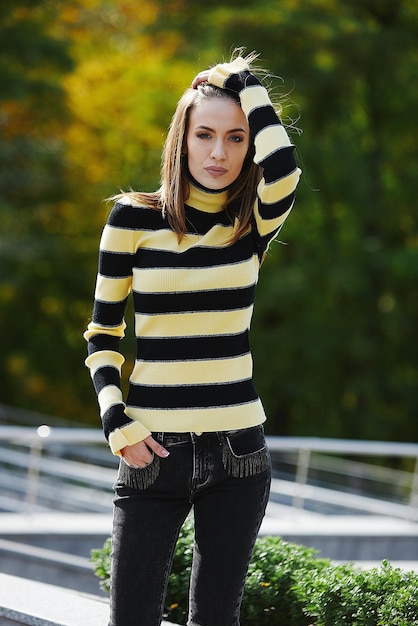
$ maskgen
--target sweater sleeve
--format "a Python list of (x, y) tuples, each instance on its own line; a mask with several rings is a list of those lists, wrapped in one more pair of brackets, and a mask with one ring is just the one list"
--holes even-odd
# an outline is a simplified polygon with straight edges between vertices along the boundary
[(133, 260), (135, 252), (135, 231), (131, 226), (135, 208), (119, 203), (113, 207), (101, 237), (99, 255), (99, 265), (96, 283), (92, 319), (83, 335), (88, 343), (88, 356), (85, 362), (90, 372), (98, 400), (104, 433), (114, 454), (118, 454), (123, 447), (145, 439), (150, 433), (146, 428), (126, 415), (121, 386), (121, 369), (125, 359), (120, 351), (120, 341), (124, 336), (126, 326), (124, 316), (128, 296), (131, 290)]
[(251, 74), (244, 59), (240, 57), (232, 62), (218, 65), (213, 68), (209, 76), (210, 83), (239, 95), (241, 106), (247, 118), (255, 147), (254, 162), (263, 168), (263, 176), (257, 188), (257, 198), (254, 209), (255, 222), (260, 240), (260, 253), (264, 252), (272, 241), (278, 234), (294, 203), (296, 188), (302, 171), (297, 167), (294, 155), (294, 146), (290, 141), (287, 133), (270, 100), (267, 90), (255, 76)]

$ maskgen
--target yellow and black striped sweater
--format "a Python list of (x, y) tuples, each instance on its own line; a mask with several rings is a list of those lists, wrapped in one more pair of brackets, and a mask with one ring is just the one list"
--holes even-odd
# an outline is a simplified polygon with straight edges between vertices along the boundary
[[(249, 332), (261, 255), (278, 233), (294, 203), (294, 193), (300, 173), (293, 156), (293, 147), (271, 104), (266, 90), (248, 70), (242, 58), (231, 63), (218, 65), (212, 72), (209, 82), (238, 93), (255, 142), (255, 161), (263, 167), (263, 178), (260, 182), (254, 212), (254, 226), (235, 243), (228, 243), (234, 227), (223, 208), (227, 192), (209, 193), (191, 184), (185, 211), (188, 231), (180, 242), (159, 211), (137, 205), (130, 197), (123, 198), (113, 207), (101, 239), (93, 318), (84, 335), (90, 345), (87, 361), (97, 393), (104, 430), (115, 455), (125, 446), (144, 439), (152, 432), (199, 432), (237, 429), (257, 425), (266, 420), (263, 408), (253, 384)], [(122, 397), (120, 374), (124, 359), (118, 347), (125, 330), (124, 316), (127, 299), (132, 292), (134, 306), (137, 353), (125, 404)]]

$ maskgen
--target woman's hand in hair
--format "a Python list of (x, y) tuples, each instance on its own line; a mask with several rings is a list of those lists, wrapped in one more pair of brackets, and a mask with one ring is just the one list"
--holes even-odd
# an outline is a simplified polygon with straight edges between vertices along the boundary
[(211, 70), (204, 70), (199, 73), (193, 80), (191, 85), (193, 89), (197, 89), (200, 84), (208, 81)]

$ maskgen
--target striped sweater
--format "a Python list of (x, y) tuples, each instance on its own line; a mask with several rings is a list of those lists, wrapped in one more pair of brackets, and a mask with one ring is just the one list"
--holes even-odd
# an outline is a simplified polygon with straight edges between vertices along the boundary
[[(124, 447), (145, 439), (152, 432), (198, 432), (237, 429), (261, 424), (266, 417), (253, 383), (249, 333), (261, 255), (278, 233), (293, 205), (295, 189), (300, 175), (293, 156), (293, 147), (270, 102), (267, 91), (249, 71), (242, 58), (231, 63), (215, 66), (208, 82), (237, 92), (255, 143), (255, 162), (263, 167), (263, 177), (258, 186), (253, 225), (235, 244), (227, 243), (235, 228), (223, 208), (227, 192), (208, 193), (192, 185), (185, 209), (188, 231), (180, 242), (159, 211), (140, 206), (130, 197), (123, 197), (112, 209), (101, 238), (93, 317), (84, 335), (88, 341), (89, 355), (86, 360), (97, 394), (104, 431), (114, 455)], [(133, 298), (137, 347), (136, 361), (131, 373), (127, 398), (124, 403), (120, 380), (124, 360), (119, 345), (126, 327), (124, 317), (127, 300), (131, 293)]]

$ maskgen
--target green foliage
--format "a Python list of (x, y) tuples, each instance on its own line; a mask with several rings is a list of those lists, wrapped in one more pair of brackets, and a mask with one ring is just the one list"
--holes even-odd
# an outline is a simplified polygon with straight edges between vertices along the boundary
[(100, 580), (99, 585), (102, 590), (109, 593), (110, 589), (110, 578), (111, 556), (111, 539), (109, 536), (106, 540), (102, 548), (91, 550), (91, 560), (94, 564), (94, 570), (95, 574)]
[(323, 570), (320, 576), (300, 578), (298, 592), (307, 600), (306, 613), (313, 618), (316, 626), (344, 626), (348, 624), (355, 626), (416, 626), (418, 622), (417, 584), (418, 576), (415, 572), (405, 572), (390, 565), (387, 561), (383, 561), (382, 567), (368, 570), (356, 569), (349, 565), (335, 567)]
[(310, 574), (318, 576), (330, 565), (326, 559), (317, 559), (315, 550), (286, 542), (278, 537), (268, 536), (257, 538), (252, 560), (250, 564), (245, 587), (241, 613), (241, 626), (272, 626), (284, 624), (291, 626), (308, 626), (311, 622), (310, 618), (304, 612), (305, 600), (299, 592), (298, 586), (300, 578)]
[(62, 79), (74, 68), (67, 39), (55, 36), (54, 27), (65, 2), (34, 0), (4, 1), (0, 8), (0, 212), (2, 226), (0, 236), (0, 325), (3, 330), (0, 373), (2, 401), (48, 413), (65, 416), (62, 408), (68, 403), (67, 417), (77, 418), (77, 397), (71, 376), (84, 354), (74, 349), (74, 334), (81, 335), (75, 328), (80, 319), (80, 302), (83, 298), (83, 282), (73, 269), (82, 264), (73, 242), (68, 241), (64, 207), (68, 204), (67, 165), (65, 155), (67, 147), (63, 136), (70, 114)]
[[(418, 626), (418, 574), (414, 572), (404, 572), (383, 561), (382, 567), (366, 570), (350, 565), (332, 566), (328, 559), (319, 559), (315, 550), (287, 542), (278, 537), (268, 536), (257, 539), (247, 576), (241, 612), (241, 626), (335, 626)], [(166, 599), (166, 619), (177, 624), (186, 624), (188, 605), (188, 590), (192, 558), (193, 524), (189, 519), (182, 529), (176, 548)], [(110, 556), (111, 544), (108, 538), (102, 549), (91, 550), (92, 560), (102, 589), (109, 592)]]

